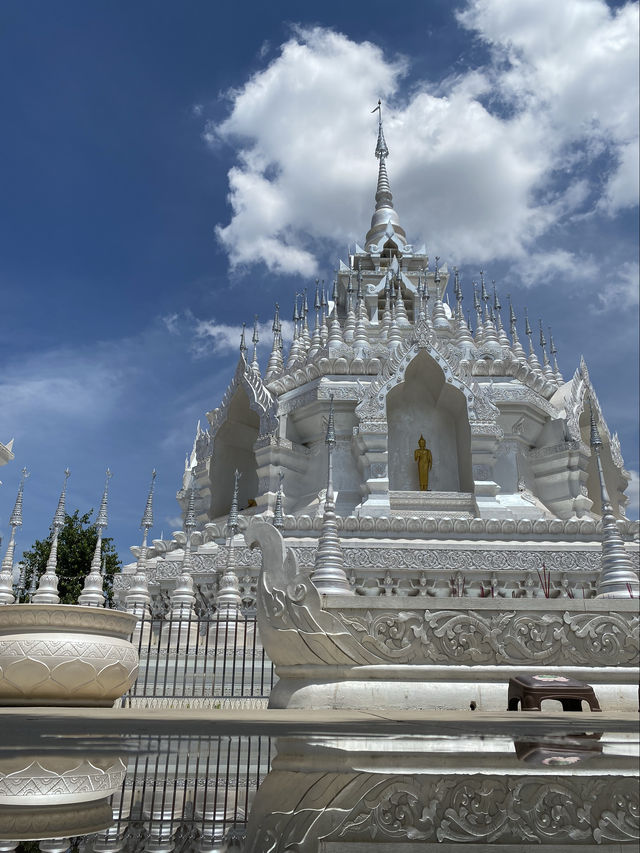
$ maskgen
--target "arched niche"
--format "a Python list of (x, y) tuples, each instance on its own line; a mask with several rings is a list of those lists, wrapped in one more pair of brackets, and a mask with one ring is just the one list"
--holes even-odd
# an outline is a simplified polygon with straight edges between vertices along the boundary
[(421, 433), (433, 455), (433, 465), (429, 478), (429, 491), (474, 492), (471, 458), (471, 439), (466, 400), (462, 392), (446, 382), (443, 371), (424, 349), (420, 351), (406, 369), (404, 381), (390, 391), (386, 400), (388, 431), (388, 454), (389, 488), (393, 491), (419, 491), (417, 464), (413, 458)]
[(227, 410), (227, 418), (217, 431), (214, 439), (213, 454), (210, 468), (211, 488), (211, 517), (215, 519), (227, 514), (230, 508), (233, 491), (234, 473), (236, 467), (242, 474), (239, 484), (239, 508), (246, 508), (249, 500), (257, 498), (258, 486), (257, 466), (253, 448), (258, 436), (260, 423), (258, 414), (250, 408), (249, 398), (243, 387), (239, 386), (233, 396)]
[[(600, 433), (603, 443), (600, 453), (603, 469), (605, 482), (615, 516), (623, 517), (623, 513), (619, 503), (620, 494), (626, 488), (627, 482), (621, 475), (612, 458), (609, 444), (606, 440), (605, 431), (600, 427)], [(592, 452), (587, 464), (587, 496), (592, 501), (591, 512), (597, 515), (602, 515), (600, 483), (595, 456)], [(590, 446), (590, 413), (587, 405), (582, 410), (579, 419), (580, 432), (582, 441), (585, 445)]]

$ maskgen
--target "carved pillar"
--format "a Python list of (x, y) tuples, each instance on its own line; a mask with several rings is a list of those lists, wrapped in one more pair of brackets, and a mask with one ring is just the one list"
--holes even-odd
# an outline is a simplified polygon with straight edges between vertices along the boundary
[(362, 474), (360, 489), (362, 496), (362, 500), (356, 511), (362, 515), (380, 516), (390, 514), (389, 493), (388, 452), (388, 425), (386, 419), (363, 420), (356, 429), (353, 440), (359, 467)]
[(503, 436), (503, 431), (497, 423), (486, 423), (470, 421), (472, 472), (474, 483), (474, 491), (479, 517), (495, 517), (508, 516), (509, 512), (504, 510), (496, 499), (501, 489), (496, 480), (494, 471), (499, 443)]

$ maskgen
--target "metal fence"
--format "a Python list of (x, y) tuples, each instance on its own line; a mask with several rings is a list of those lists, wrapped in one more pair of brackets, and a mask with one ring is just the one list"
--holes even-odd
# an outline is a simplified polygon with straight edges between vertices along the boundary
[(192, 613), (185, 618), (167, 617), (154, 617), (140, 620), (132, 638), (138, 648), (140, 659), (139, 675), (131, 690), (122, 698), (122, 706), (211, 707), (265, 707), (274, 681), (273, 664), (265, 654), (258, 634), (255, 614), (243, 615), (237, 619), (216, 618), (216, 613), (196, 616)]
[(246, 831), (246, 823), (255, 792), (269, 769), (271, 754), (270, 739), (262, 736), (238, 737), (188, 737), (171, 736), (158, 738), (152, 746), (152, 753), (132, 758), (129, 763), (126, 781), (121, 793), (113, 798), (114, 824), (108, 831), (92, 838), (99, 841), (101, 846), (89, 845), (90, 849), (125, 851), (129, 853), (152, 849), (172, 849), (176, 853), (211, 849), (223, 841), (241, 843)]

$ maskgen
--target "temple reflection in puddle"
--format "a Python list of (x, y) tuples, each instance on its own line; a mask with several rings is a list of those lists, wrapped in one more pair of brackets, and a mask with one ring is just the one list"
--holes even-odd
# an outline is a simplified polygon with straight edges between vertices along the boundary
[(366, 738), (318, 737), (269, 739), (262, 737), (160, 738), (133, 756), (109, 754), (102, 749), (82, 758), (78, 752), (22, 754), (0, 760), (0, 825), (0, 850), (20, 850), (21, 840), (39, 840), (42, 853), (63, 853), (74, 842), (74, 849), (99, 853), (197, 851), (201, 853), (230, 850), (260, 853), (283, 851), (375, 851), (436, 849), (481, 851), (494, 846), (506, 851), (538, 848), (613, 851), (624, 845), (638, 845), (638, 737), (621, 734), (588, 734), (569, 737), (503, 736)]

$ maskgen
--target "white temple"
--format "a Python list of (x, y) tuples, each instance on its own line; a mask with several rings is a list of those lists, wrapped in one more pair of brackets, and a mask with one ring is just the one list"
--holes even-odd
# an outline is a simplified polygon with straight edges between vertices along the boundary
[[(375, 154), (379, 162), (374, 212), (363, 242), (340, 266), (331, 289), (318, 282), (293, 300), (294, 337), (285, 352), (278, 305), (274, 316), (271, 354), (264, 370), (258, 364), (256, 330), (251, 354), (243, 332), (237, 369), (220, 404), (207, 413), (208, 429), (198, 428), (178, 498), (185, 514), (190, 497), (195, 521), (169, 539), (144, 545), (142, 559), (152, 595), (171, 591), (182, 569), (187, 541), (189, 573), (212, 602), (224, 573), (235, 572), (244, 605), (251, 607), (260, 557), (247, 549), (238, 534), (230, 568), (227, 519), (234, 490), (234, 472), (238, 469), (239, 532), (253, 515), (274, 522), (294, 549), (301, 569), (313, 567), (326, 496), (326, 424), (332, 398), (335, 411), (333, 468), (336, 521), (350, 590), (362, 595), (397, 595), (543, 597), (592, 597), (602, 560), (601, 482), (589, 439), (589, 402), (601, 439), (601, 469), (616, 525), (628, 551), (637, 551), (638, 524), (624, 517), (628, 481), (617, 436), (608, 427), (583, 359), (566, 382), (559, 371), (553, 339), (540, 328), (534, 332), (524, 312), (524, 334), (519, 337), (515, 307), (503, 321), (498, 291), (481, 273), (473, 286), (473, 323), (465, 317), (459, 272), (409, 244), (394, 205), (387, 170), (388, 149), (380, 120)], [(137, 564), (131, 564), (118, 579), (120, 600), (125, 597)], [(417, 466), (420, 446), (430, 451), (431, 466)], [(543, 568), (552, 578), (546, 593), (539, 575)]]

